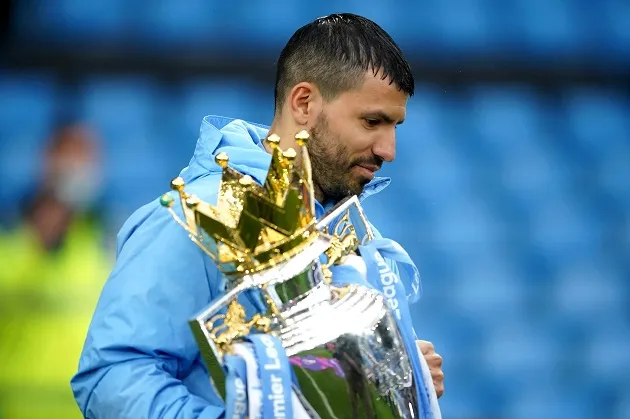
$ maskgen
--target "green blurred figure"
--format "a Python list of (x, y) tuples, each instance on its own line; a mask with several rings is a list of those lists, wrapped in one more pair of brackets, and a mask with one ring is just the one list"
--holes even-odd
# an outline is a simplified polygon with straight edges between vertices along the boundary
[(91, 211), (100, 191), (100, 177), (98, 147), (90, 132), (80, 124), (69, 124), (61, 127), (54, 135), (44, 155), (42, 180), (24, 210), (21, 224), (10, 231), (0, 231), (0, 333), (0, 419), (69, 419), (82, 417), (72, 395), (69, 381), (75, 371), (91, 316), (101, 289), (112, 264), (102, 245), (100, 228)]

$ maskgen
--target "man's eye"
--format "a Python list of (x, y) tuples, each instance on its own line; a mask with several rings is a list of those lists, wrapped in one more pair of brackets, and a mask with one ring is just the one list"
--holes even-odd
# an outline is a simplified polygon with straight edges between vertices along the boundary
[(370, 127), (374, 127), (378, 125), (381, 122), (377, 119), (373, 119), (367, 118), (365, 120), (367, 125)]

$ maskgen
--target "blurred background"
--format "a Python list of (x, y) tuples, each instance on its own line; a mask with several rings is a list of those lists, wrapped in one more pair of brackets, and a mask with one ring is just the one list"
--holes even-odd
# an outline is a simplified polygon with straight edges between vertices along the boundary
[(626, 0), (394, 0), (293, 1), (133, 0), (3, 1), (0, 58), (0, 352), (0, 418), (79, 418), (69, 387), (93, 307), (114, 260), (115, 234), (132, 211), (159, 196), (192, 156), (202, 116), (217, 114), (270, 124), (272, 118), (275, 61), (283, 45), (297, 28), (319, 16), (341, 11), (356, 12), (374, 20), (390, 32), (409, 58), (417, 79), (417, 93), (408, 104), (407, 122), (398, 130), (398, 159), (383, 170), (394, 182), (381, 195), (365, 201), (368, 214), (383, 233), (405, 245), (423, 274), (424, 298), (412, 309), (418, 336), (432, 341), (445, 360), (446, 392), (440, 403), (447, 419), (500, 418), (630, 418), (630, 3)]

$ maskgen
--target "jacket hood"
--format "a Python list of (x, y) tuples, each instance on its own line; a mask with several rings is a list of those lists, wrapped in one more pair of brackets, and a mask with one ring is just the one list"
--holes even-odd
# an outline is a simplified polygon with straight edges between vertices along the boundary
[[(263, 147), (263, 143), (269, 132), (269, 126), (221, 116), (211, 115), (204, 117), (201, 125), (199, 138), (192, 158), (188, 166), (180, 174), (187, 183), (209, 174), (216, 174), (221, 173), (222, 169), (215, 161), (215, 156), (221, 152), (225, 152), (229, 157), (230, 166), (242, 173), (250, 175), (260, 184), (264, 184), (272, 157)], [(384, 177), (375, 177), (371, 182), (367, 184), (359, 198), (363, 199), (382, 190), (389, 185), (391, 179)]]

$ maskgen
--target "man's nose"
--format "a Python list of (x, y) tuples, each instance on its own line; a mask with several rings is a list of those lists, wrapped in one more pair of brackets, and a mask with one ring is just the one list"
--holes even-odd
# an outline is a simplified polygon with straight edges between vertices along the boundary
[(385, 135), (378, 140), (374, 145), (372, 150), (373, 154), (380, 158), (386, 162), (391, 162), (395, 159), (396, 151), (396, 139), (395, 132), (393, 132)]

